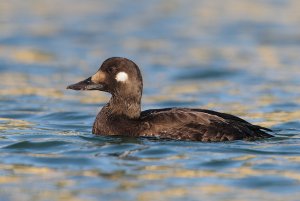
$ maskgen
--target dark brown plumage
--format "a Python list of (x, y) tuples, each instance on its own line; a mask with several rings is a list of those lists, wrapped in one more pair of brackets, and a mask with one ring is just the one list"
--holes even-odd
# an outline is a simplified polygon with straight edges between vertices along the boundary
[(112, 96), (108, 104), (104, 106), (97, 116), (93, 126), (93, 133), (97, 135), (121, 135), (139, 137), (139, 136), (164, 138), (180, 140), (211, 141), (215, 142), (220, 141), (245, 140), (256, 140), (271, 137), (273, 136), (265, 132), (272, 130), (260, 126), (254, 125), (238, 117), (229, 114), (203, 109), (175, 108), (170, 108), (149, 110), (141, 112), (141, 101), (143, 85), (142, 77), (138, 66), (133, 62), (125, 58), (114, 57), (106, 60), (101, 66), (95, 75), (83, 81), (67, 87), (68, 89), (81, 90), (98, 90), (111, 93)]

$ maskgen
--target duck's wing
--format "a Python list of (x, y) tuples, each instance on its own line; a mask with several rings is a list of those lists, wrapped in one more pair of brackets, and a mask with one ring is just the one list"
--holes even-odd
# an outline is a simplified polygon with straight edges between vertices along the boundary
[(165, 108), (167, 109), (148, 110), (141, 113), (141, 119), (148, 128), (142, 133), (146, 136), (156, 136), (166, 138), (186, 140), (209, 141), (216, 141), (247, 140), (254, 140), (273, 136), (263, 131), (269, 129), (254, 125), (238, 117), (229, 114), (216, 112), (215, 111), (199, 109), (177, 108)]
[(258, 129), (267, 131), (272, 132), (272, 130), (268, 128), (256, 125), (254, 125), (245, 120), (233, 115), (225, 113), (218, 112), (210, 110), (202, 109), (190, 109), (193, 111), (203, 112), (209, 114), (215, 115), (227, 120), (230, 120), (243, 123), (248, 124), (249, 124), (253, 127), (256, 127)]

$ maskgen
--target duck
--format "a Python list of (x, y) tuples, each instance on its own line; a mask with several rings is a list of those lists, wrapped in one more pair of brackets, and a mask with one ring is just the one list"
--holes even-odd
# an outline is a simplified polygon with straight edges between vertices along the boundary
[(119, 57), (112, 57), (105, 60), (95, 74), (84, 80), (68, 86), (67, 89), (78, 90), (95, 90), (110, 93), (111, 97), (109, 101), (100, 111), (96, 117), (93, 126), (92, 133), (96, 135), (139, 137), (149, 137), (163, 139), (192, 141), (211, 142), (218, 142), (240, 140), (245, 140), (250, 141), (274, 137), (270, 133), (271, 129), (256, 125), (254, 125), (243, 119), (233, 115), (206, 109), (194, 108), (174, 108), (152, 109), (141, 111), (141, 102), (143, 90), (143, 80), (141, 72), (137, 64), (127, 58)]

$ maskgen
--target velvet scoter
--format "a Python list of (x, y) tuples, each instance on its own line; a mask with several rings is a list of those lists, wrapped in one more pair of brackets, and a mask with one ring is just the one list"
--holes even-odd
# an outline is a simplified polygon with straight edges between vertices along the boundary
[(93, 133), (97, 135), (120, 135), (138, 137), (153, 137), (180, 140), (190, 140), (208, 142), (228, 141), (237, 140), (254, 140), (272, 137), (268, 132), (272, 130), (260, 126), (254, 125), (238, 117), (229, 114), (203, 109), (179, 108), (152, 109), (141, 112), (141, 101), (143, 86), (142, 76), (138, 66), (132, 61), (128, 59), (119, 57), (113, 57), (104, 61), (98, 71), (92, 76), (87, 79), (67, 87), (67, 89), (80, 90), (95, 90), (107, 92), (111, 94), (111, 99), (100, 111), (95, 120), (93, 127)]

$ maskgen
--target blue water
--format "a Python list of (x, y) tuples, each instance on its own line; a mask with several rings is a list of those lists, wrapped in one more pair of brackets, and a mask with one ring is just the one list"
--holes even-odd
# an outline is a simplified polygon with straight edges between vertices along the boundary
[[(299, 2), (295, 0), (225, 1), (194, 0), (180, 1), (95, 1), (59, 0), (25, 1), (0, 1), (0, 200), (144, 200), (299, 200), (300, 193), (300, 70), (300, 51)], [(92, 124), (97, 113), (109, 99), (109, 94), (97, 92), (78, 92), (65, 90), (66, 86), (92, 75), (103, 61), (110, 56), (122, 56), (132, 59), (140, 66), (144, 79), (143, 109), (171, 107), (188, 107), (212, 109), (237, 115), (253, 123), (272, 128), (276, 133), (274, 138), (254, 142), (240, 141), (221, 143), (188, 142), (139, 138), (94, 136), (91, 132)]]

